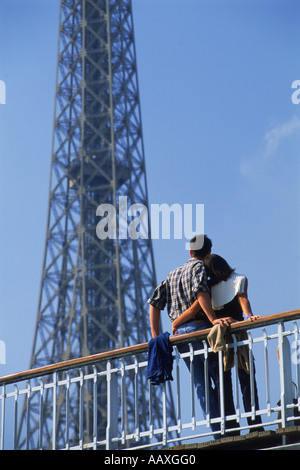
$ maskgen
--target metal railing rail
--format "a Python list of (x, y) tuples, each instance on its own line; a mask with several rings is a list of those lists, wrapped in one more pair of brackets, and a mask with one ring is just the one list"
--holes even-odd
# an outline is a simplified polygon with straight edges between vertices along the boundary
[[(173, 380), (172, 385), (176, 409), (176, 422), (169, 422), (166, 396), (167, 392), (166, 384), (161, 384), (161, 427), (155, 429), (151, 406), (151, 392), (153, 385), (149, 385), (148, 427), (141, 429), (139, 422), (139, 397), (135, 396), (135, 415), (131, 423), (126, 419), (125, 376), (130, 376), (136, 385), (141, 373), (146, 375), (148, 342), (133, 346), (58, 363), (5, 376), (0, 378), (0, 449), (18, 447), (18, 422), (21, 409), (25, 399), (28, 415), (30, 411), (30, 399), (35, 394), (39, 394), (40, 418), (37, 427), (38, 438), (33, 448), (49, 448), (49, 443), (44, 443), (43, 428), (43, 398), (47, 390), (52, 392), (52, 436), (50, 448), (75, 449), (158, 448), (162, 446), (172, 446), (179, 442), (198, 439), (210, 440), (215, 436), (209, 425), (214, 421), (220, 424), (220, 435), (223, 435), (230, 421), (237, 421), (240, 432), (248, 432), (251, 428), (255, 429), (257, 425), (247, 421), (261, 416), (264, 427), (280, 427), (285, 428), (299, 422), (300, 406), (300, 380), (299, 376), (300, 348), (299, 329), (300, 309), (263, 317), (254, 322), (248, 321), (235, 323), (230, 327), (233, 341), (227, 348), (233, 348), (235, 365), (232, 372), (235, 408), (235, 414), (228, 416), (224, 415), (224, 394), (222, 389), (223, 369), (222, 351), (218, 353), (220, 380), (221, 417), (211, 420), (209, 406), (206, 415), (203, 419), (199, 413), (194, 388), (193, 368), (189, 374), (182, 360), (188, 356), (192, 364), (194, 356), (204, 353), (205, 365), (210, 351), (206, 338), (210, 329), (169, 338), (174, 350)], [(79, 387), (80, 393), (79, 414), (83, 413), (83, 404), (82, 397), (87, 386), (94, 391), (91, 395), (93, 413), (93, 435), (86, 438), (81, 417), (77, 436), (71, 436), (69, 430), (71, 419), (68, 412), (70, 389), (73, 385)], [(237, 350), (240, 345), (248, 345), (250, 357), (251, 411), (245, 412), (242, 407), (241, 394), (238, 383)], [(97, 385), (104, 380), (107, 385), (107, 428), (104, 436), (97, 436)], [(64, 440), (58, 439), (56, 424), (57, 399), (59, 390), (63, 391), (66, 406)], [(259, 409), (255, 409), (253, 386), (255, 378), (253, 357), (255, 361), (260, 403)], [(29, 417), (27, 433), (24, 437), (24, 448), (32, 448), (32, 444), (29, 440)], [(196, 339), (203, 341), (203, 349), (194, 351), (192, 344)], [(185, 343), (189, 344), (189, 352), (179, 353), (177, 346)], [(247, 339), (238, 342), (236, 334), (243, 330), (247, 332)], [(101, 370), (97, 369), (101, 363)]]

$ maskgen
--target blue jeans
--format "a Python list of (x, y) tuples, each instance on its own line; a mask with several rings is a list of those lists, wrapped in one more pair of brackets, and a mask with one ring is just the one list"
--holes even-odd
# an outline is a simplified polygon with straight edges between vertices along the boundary
[[(194, 364), (194, 384), (201, 408), (205, 418), (206, 416), (205, 389), (204, 360), (204, 354), (194, 356), (193, 360)], [(210, 357), (208, 357), (209, 393), (209, 403), (210, 417), (215, 418), (220, 417), (220, 410), (218, 396), (218, 390), (212, 387), (212, 379), (216, 384), (215, 375), (215, 371), (211, 363)], [(211, 328), (211, 324), (206, 320), (199, 322), (193, 321), (187, 322), (179, 326), (177, 330), (178, 334), (191, 333), (200, 330)], [(180, 353), (189, 352), (189, 344), (183, 344), (177, 346)], [(202, 340), (192, 342), (194, 350), (203, 349)], [(219, 431), (220, 427), (219, 423), (211, 423), (211, 427), (212, 431)], [(188, 357), (183, 359), (189, 370), (190, 370), (190, 360)], [(218, 434), (214, 439), (221, 437)]]

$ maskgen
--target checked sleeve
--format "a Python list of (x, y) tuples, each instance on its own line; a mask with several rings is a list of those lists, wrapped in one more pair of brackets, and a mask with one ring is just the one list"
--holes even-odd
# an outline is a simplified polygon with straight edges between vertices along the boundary
[(195, 297), (196, 297), (197, 293), (200, 292), (209, 292), (210, 290), (208, 284), (208, 280), (206, 271), (205, 267), (203, 263), (197, 263), (193, 268), (191, 283), (192, 291)]
[(166, 281), (164, 280), (157, 286), (152, 296), (148, 299), (148, 303), (157, 308), (160, 310), (164, 310), (165, 307), (167, 302), (166, 285)]

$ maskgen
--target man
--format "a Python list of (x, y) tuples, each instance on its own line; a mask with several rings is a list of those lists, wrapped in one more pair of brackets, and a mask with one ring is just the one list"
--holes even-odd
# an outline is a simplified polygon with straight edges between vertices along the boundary
[[(202, 248), (196, 250), (190, 249), (190, 259), (183, 265), (170, 272), (166, 280), (162, 281), (159, 286), (155, 289), (154, 293), (148, 301), (150, 305), (150, 320), (152, 336), (153, 338), (159, 335), (159, 324), (161, 311), (167, 306), (169, 316), (172, 322), (175, 320), (197, 300), (201, 308), (198, 316), (191, 312), (191, 318), (194, 317), (196, 322), (206, 323), (202, 327), (197, 329), (205, 329), (219, 323), (229, 325), (233, 320), (229, 317), (218, 319), (212, 307), (208, 282), (204, 261), (211, 254), (212, 242), (205, 234)], [(195, 236), (190, 243), (192, 248), (198, 242)]]
[[(177, 330), (178, 334), (188, 333), (209, 328), (216, 324), (229, 325), (233, 320), (229, 317), (218, 319), (212, 307), (210, 297), (207, 275), (204, 262), (205, 258), (210, 255), (212, 246), (211, 240), (205, 235), (199, 235), (191, 240), (190, 245), (190, 258), (186, 263), (170, 272), (167, 278), (158, 285), (152, 296), (148, 301), (150, 305), (150, 321), (152, 337), (154, 338), (160, 334), (159, 327), (161, 311), (166, 307), (172, 323), (197, 300), (201, 308), (195, 317), (193, 312), (190, 319), (179, 326)], [(197, 394), (204, 416), (206, 416), (204, 365), (204, 354), (194, 356), (194, 382)], [(220, 412), (218, 398), (218, 391), (212, 388), (209, 379), (210, 413), (211, 418), (220, 417)], [(188, 344), (178, 345), (178, 348), (181, 353), (189, 351)], [(194, 349), (202, 349), (202, 342), (193, 342)], [(214, 373), (208, 360), (209, 375), (214, 380)], [(213, 431), (219, 431), (219, 425), (212, 424)], [(188, 358), (184, 358), (185, 362), (188, 368), (190, 368), (190, 362)]]

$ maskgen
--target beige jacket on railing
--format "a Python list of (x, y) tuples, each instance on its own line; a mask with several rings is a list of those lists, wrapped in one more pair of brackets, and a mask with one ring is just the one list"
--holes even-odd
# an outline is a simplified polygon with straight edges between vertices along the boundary
[[(224, 371), (231, 369), (234, 365), (234, 348), (228, 348), (228, 344), (233, 342), (232, 336), (230, 330), (227, 326), (224, 327), (218, 324), (213, 326), (210, 332), (207, 337), (208, 342), (213, 351), (214, 352), (223, 351), (223, 359)], [(244, 369), (248, 373), (250, 372), (249, 359), (249, 349), (247, 345), (239, 345), (237, 351), (237, 357), (238, 367)], [(234, 333), (238, 342), (247, 339), (247, 335), (245, 331), (239, 331)]]

